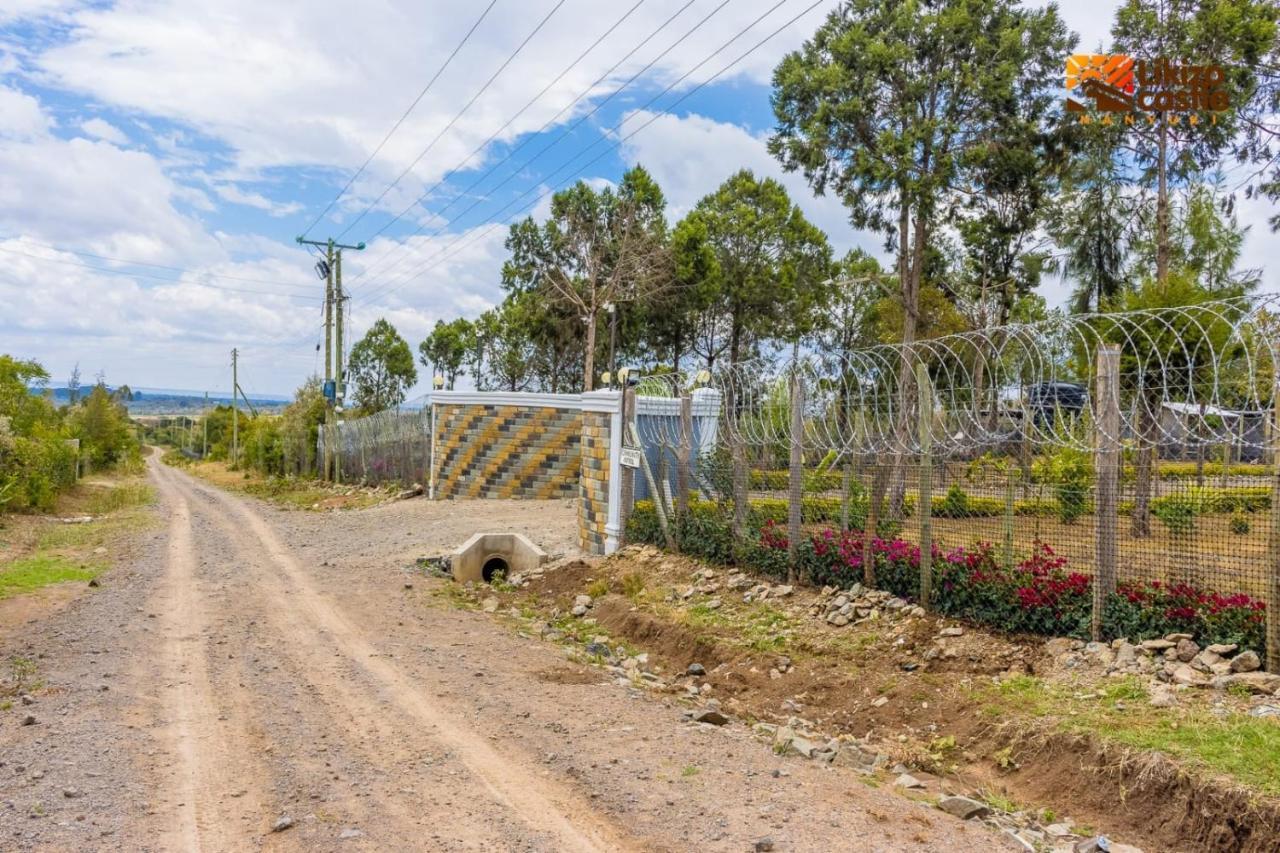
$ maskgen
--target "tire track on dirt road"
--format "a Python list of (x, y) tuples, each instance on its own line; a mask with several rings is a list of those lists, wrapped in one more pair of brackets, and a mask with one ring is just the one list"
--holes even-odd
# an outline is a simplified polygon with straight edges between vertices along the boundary
[[(322, 647), (331, 646), (378, 687), (385, 701), (375, 712), (387, 713), (388, 706), (400, 716), (398, 728), (421, 732), (446, 747), (492, 799), (526, 827), (553, 840), (556, 851), (637, 850), (644, 848), (587, 805), (571, 790), (499, 753), (475, 727), (449, 713), (428, 697), (424, 685), (410, 678), (367, 640), (362, 630), (316, 590), (301, 564), (268, 523), (237, 497), (201, 486), (184, 473), (170, 472), (179, 487), (210, 499), (226, 517), (225, 525), (233, 541), (243, 545), (244, 533), (253, 536), (288, 593), (273, 605), (276, 610), (289, 610), (298, 617), (309, 634), (293, 647), (318, 656)], [(354, 698), (338, 692), (344, 704)], [(353, 709), (358, 714), (368, 713), (366, 706)], [(216, 512), (207, 502), (201, 510)]]
[[(163, 737), (175, 759), (173, 785), (178, 802), (173, 820), (166, 822), (164, 849), (229, 851), (244, 849), (257, 832), (247, 826), (248, 834), (235, 830), (261, 813), (262, 769), (242, 743), (250, 726), (237, 709), (245, 707), (221, 688), (215, 691), (208, 664), (204, 642), (208, 621), (197, 578), (190, 503), (156, 462), (149, 462), (170, 513), (164, 580), (150, 604), (159, 621), (161, 667), (165, 678), (160, 699), (164, 724)], [(149, 660), (141, 665), (154, 666)]]

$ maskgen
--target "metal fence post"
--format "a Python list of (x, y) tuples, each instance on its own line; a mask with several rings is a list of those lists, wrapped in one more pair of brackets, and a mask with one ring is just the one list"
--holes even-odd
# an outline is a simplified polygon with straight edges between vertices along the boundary
[(804, 385), (798, 364), (793, 363), (790, 400), (791, 409), (790, 428), (789, 492), (788, 511), (788, 583), (795, 583), (798, 576), (798, 550), (802, 529), (804, 406)]
[(919, 441), (920, 457), (918, 499), (917, 503), (920, 522), (920, 604), (927, 610), (932, 608), (932, 542), (931, 521), (932, 499), (932, 441), (933, 397), (931, 384), (926, 365), (921, 362), (916, 364), (916, 381), (919, 412)]
[(1280, 673), (1280, 374), (1274, 379), (1271, 427), (1269, 433), (1270, 462), (1274, 470), (1270, 512), (1270, 526), (1268, 542), (1266, 614), (1266, 667), (1269, 672)]
[(1096, 527), (1096, 571), (1094, 580), (1091, 622), (1091, 636), (1094, 641), (1101, 641), (1103, 632), (1103, 616), (1106, 604), (1117, 587), (1117, 557), (1118, 495), (1121, 454), (1119, 381), (1120, 347), (1106, 344), (1099, 348), (1096, 358), (1096, 411), (1094, 428), (1096, 457), (1095, 523)]

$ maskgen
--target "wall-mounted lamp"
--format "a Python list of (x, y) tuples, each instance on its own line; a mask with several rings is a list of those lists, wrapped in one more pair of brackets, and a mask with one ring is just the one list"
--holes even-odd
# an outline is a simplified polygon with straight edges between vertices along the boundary
[(445, 380), (442, 375), (436, 374), (433, 378), (433, 385), (436, 390), (442, 390), (445, 384)]

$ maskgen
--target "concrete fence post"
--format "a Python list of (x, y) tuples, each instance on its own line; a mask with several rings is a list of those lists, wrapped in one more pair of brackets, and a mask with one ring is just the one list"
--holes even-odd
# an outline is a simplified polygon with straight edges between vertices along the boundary
[(1121, 349), (1113, 344), (1100, 347), (1096, 357), (1096, 376), (1094, 429), (1096, 481), (1095, 494), (1096, 558), (1091, 620), (1091, 638), (1099, 642), (1103, 635), (1103, 617), (1106, 604), (1117, 588), (1118, 552), (1118, 496), (1121, 455), (1119, 379)]
[(919, 412), (919, 446), (920, 454), (917, 508), (919, 513), (920, 547), (920, 604), (927, 610), (932, 609), (932, 532), (931, 528), (933, 457), (932, 459), (933, 391), (926, 365), (921, 362), (916, 364), (915, 374)]

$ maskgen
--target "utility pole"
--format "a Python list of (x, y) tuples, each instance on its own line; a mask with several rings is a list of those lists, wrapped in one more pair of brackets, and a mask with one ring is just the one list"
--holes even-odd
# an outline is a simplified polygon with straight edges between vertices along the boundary
[(230, 467), (234, 468), (238, 454), (238, 408), (237, 401), (238, 379), (238, 350), (233, 347), (232, 354), (233, 382), (232, 404), (233, 414), (233, 438), (231, 460)]
[(208, 392), (206, 391), (204, 395), (204, 407), (202, 415), (203, 431), (202, 462), (207, 456), (208, 430)]
[(295, 239), (298, 244), (324, 247), (327, 257), (317, 268), (325, 282), (325, 383), (326, 411), (323, 467), (324, 477), (340, 481), (340, 455), (335, 452), (336, 440), (335, 407), (341, 409), (344, 393), (344, 381), (342, 331), (342, 301), (345, 297), (342, 292), (341, 277), (342, 253), (344, 249), (365, 250), (366, 244), (362, 242), (354, 245), (337, 244), (332, 238), (323, 241), (307, 240), (300, 236)]

